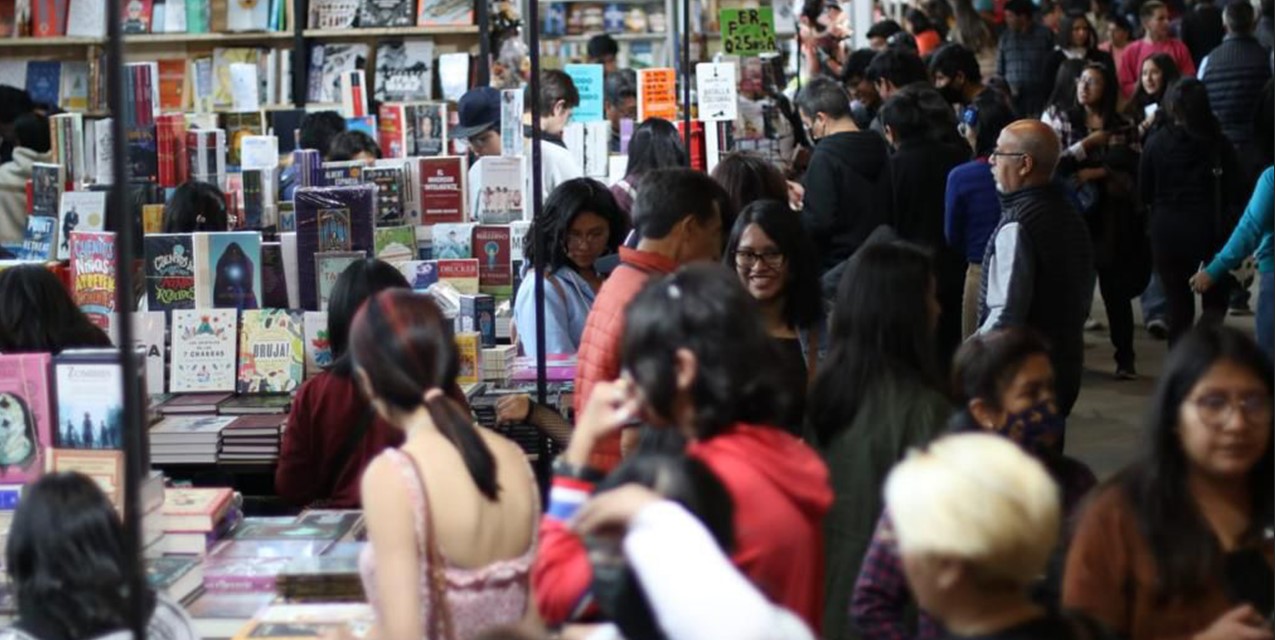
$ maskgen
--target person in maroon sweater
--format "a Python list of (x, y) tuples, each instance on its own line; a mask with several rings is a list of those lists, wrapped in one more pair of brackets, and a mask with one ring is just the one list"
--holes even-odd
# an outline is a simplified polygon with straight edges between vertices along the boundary
[(382, 421), (359, 392), (353, 376), (349, 355), (346, 351), (350, 321), (367, 299), (385, 289), (410, 287), (405, 278), (395, 267), (374, 258), (350, 264), (334, 283), (328, 309), (328, 330), (333, 362), (329, 368), (303, 384), (295, 397), (283, 437), (280, 457), (275, 477), (276, 493), (287, 502), (301, 507), (319, 503), (332, 508), (360, 508), (360, 480), (367, 464), (384, 449), (402, 445), (404, 433)]

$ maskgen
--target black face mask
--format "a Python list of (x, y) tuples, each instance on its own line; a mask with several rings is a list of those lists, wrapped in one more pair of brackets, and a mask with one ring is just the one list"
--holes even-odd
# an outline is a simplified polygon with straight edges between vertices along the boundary
[(950, 82), (948, 84), (938, 90), (944, 99), (950, 104), (964, 104), (965, 98), (962, 90), (956, 87)]

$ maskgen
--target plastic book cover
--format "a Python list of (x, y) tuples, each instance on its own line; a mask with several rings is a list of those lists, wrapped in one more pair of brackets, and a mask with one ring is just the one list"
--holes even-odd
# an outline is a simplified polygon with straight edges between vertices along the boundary
[(305, 341), (305, 374), (307, 379), (314, 376), (331, 365), (333, 361), (330, 342), (328, 335), (327, 311), (306, 311), (303, 318)]
[(70, 258), (72, 289), (76, 303), (95, 325), (105, 328), (109, 325), (109, 317), (116, 309), (116, 291), (115, 282), (116, 274), (115, 233), (109, 232), (77, 231), (70, 233)]
[(377, 228), (374, 233), (374, 249), (375, 257), (389, 263), (395, 263), (411, 260), (415, 254), (416, 236), (415, 227), (408, 225)]
[(74, 231), (103, 231), (105, 222), (106, 191), (81, 192), (77, 191), (61, 192), (59, 211), (59, 231), (60, 241), (57, 252), (57, 259), (71, 259), (70, 235)]
[(55, 419), (50, 375), (51, 359), (50, 354), (0, 354), (0, 484), (24, 484), (36, 478), (42, 473), (48, 448), (53, 445), (51, 431)]
[(467, 172), (465, 158), (456, 156), (431, 157), (419, 159), (420, 172), (422, 223), (430, 225), (436, 225), (442, 223), (461, 223), (465, 221), (467, 188), (465, 183)]
[(122, 449), (123, 403), (123, 372), (116, 353), (83, 357), (67, 352), (54, 359), (54, 379), (57, 391), (57, 422), (53, 432), (54, 447), (60, 449)]
[[(434, 62), (434, 46), (431, 40), (410, 40), (401, 42), (382, 42), (377, 47), (375, 78), (375, 99), (385, 102), (396, 102), (432, 99), (432, 81)], [(364, 4), (383, 2), (387, 0), (364, 0)], [(389, 0), (397, 3), (403, 0)], [(410, 9), (410, 0), (406, 3)]]
[(152, 310), (190, 309), (195, 307), (195, 266), (193, 254), (193, 236), (189, 234), (154, 234), (143, 237), (144, 260), (148, 307)]
[(473, 223), (448, 224), (433, 224), (433, 256), (439, 260), (459, 260), (473, 258), (472, 241), (473, 230), (477, 225)]
[(332, 288), (340, 275), (350, 264), (366, 259), (366, 253), (362, 251), (339, 251), (337, 252), (321, 252), (314, 254), (316, 281), (316, 287), (319, 310), (326, 311)]
[(172, 359), (170, 391), (176, 393), (230, 391), (235, 389), (236, 376), (235, 361), (237, 343), (236, 338), (236, 312), (232, 309), (208, 309), (173, 310)]
[(21, 258), (25, 260), (42, 261), (48, 261), (53, 259), (53, 247), (56, 237), (57, 218), (53, 217), (32, 215), (28, 216), (23, 239)]
[(362, 184), (348, 187), (299, 187), (295, 195), (297, 230), (298, 279), (300, 308), (313, 311), (320, 310), (318, 294), (315, 254), (325, 252), (320, 246), (332, 246), (331, 237), (323, 236), (341, 228), (320, 223), (320, 214), (322, 210), (344, 209), (349, 211), (348, 245), (343, 242), (340, 246), (348, 246), (350, 251), (362, 251), (365, 255), (373, 250), (373, 241), (376, 189), (374, 185)]
[(477, 183), (475, 190), (477, 200), (472, 206), (476, 219), (484, 224), (506, 224), (523, 218), (524, 195), (523, 162), (522, 158), (489, 156), (481, 158), (476, 166), (476, 179)]
[(498, 225), (492, 226), (480, 225), (474, 228), (472, 244), (474, 255), (479, 261), (480, 291), (500, 297), (509, 297), (512, 293), (511, 250), (511, 232), (509, 226)]
[(241, 321), (239, 371), (237, 393), (288, 393), (299, 387), (304, 377), (303, 317), (301, 313), (280, 309), (244, 310)]
[(235, 540), (223, 541), (210, 552), (210, 557), (223, 558), (252, 558), (257, 559), (311, 557), (320, 555), (332, 545), (332, 540), (308, 540), (304, 539), (272, 540)]
[(310, 518), (304, 521), (300, 517), (295, 521), (285, 524), (248, 520), (235, 530), (234, 540), (312, 540), (335, 541), (344, 536), (354, 525), (357, 521), (347, 523), (343, 518)]
[[(377, 185), (377, 204), (376, 227), (391, 227), (404, 224), (403, 199), (404, 172), (402, 167), (382, 166), (365, 168), (362, 173), (362, 178), (365, 182)], [(414, 240), (409, 245), (414, 245)]]

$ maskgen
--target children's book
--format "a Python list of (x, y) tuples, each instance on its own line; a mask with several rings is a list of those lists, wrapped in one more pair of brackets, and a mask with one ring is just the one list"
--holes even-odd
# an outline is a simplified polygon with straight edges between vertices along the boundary
[(296, 204), (298, 275), (300, 307), (307, 310), (320, 310), (315, 257), (318, 253), (360, 251), (366, 255), (374, 250), (373, 243), (374, 219), (376, 207), (376, 187), (368, 184), (346, 187), (302, 187), (297, 189), (295, 197)]
[(303, 318), (301, 312), (281, 309), (245, 310), (241, 318), (239, 370), (237, 393), (289, 393), (299, 387), (304, 377)]
[(172, 357), (170, 391), (176, 393), (230, 391), (235, 390), (236, 376), (235, 362), (236, 350), (236, 313), (234, 309), (204, 309), (173, 310)]
[(51, 391), (51, 356), (47, 354), (0, 354), (0, 423), (6, 427), (0, 435), (0, 484), (24, 484), (36, 478), (42, 473), (48, 449), (52, 446), (51, 428), (55, 420)]
[(143, 239), (145, 272), (148, 308), (154, 310), (190, 309), (195, 307), (195, 265), (193, 253), (193, 238), (191, 234), (148, 234)]
[(115, 234), (111, 232), (96, 232), (75, 230), (70, 233), (70, 257), (72, 288), (76, 303), (95, 325), (104, 328), (109, 326), (109, 318), (116, 308), (116, 277)]

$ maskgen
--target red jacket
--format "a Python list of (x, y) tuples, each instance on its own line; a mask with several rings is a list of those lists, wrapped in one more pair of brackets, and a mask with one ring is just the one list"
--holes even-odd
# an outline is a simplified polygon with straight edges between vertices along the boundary
[[(678, 267), (677, 263), (663, 255), (621, 247), (620, 251), (621, 265), (607, 278), (596, 297), (586, 323), (577, 357), (577, 369), (574, 385), (574, 414), (579, 416), (595, 383), (617, 380), (620, 373), (620, 349), (624, 326), (624, 314), (629, 303), (651, 278), (671, 273)], [(621, 458), (619, 439), (618, 434), (597, 444), (589, 464), (605, 473), (617, 466)]]
[[(732, 560), (770, 599), (799, 615), (817, 633), (822, 619), (824, 570), (822, 522), (833, 500), (826, 467), (815, 452), (795, 438), (776, 428), (739, 424), (709, 440), (692, 444), (687, 453), (703, 461), (723, 483), (734, 500), (736, 544)], [(541, 522), (541, 543), (532, 572), (533, 591), (541, 617), (551, 626), (579, 618), (590, 609), (588, 593), (592, 577), (590, 564), (581, 540), (563, 524), (593, 489), (589, 484), (555, 477), (549, 508)]]

